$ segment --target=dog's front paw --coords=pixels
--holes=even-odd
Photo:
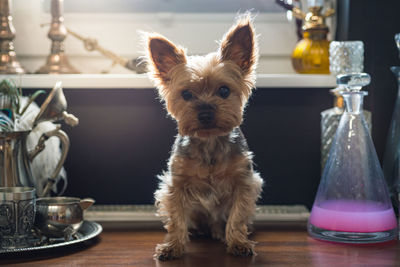
[[[254,242],[248,241],[249,242],[241,243],[236,243],[228,245],[228,249],[227,247],[228,252],[236,256],[246,257],[251,256],[256,254],[254,250],[254,246],[255,246]]]
[[[158,244],[156,247],[155,251],[154,258],[159,260],[164,261],[170,260],[181,257],[183,253],[183,247],[181,246],[175,245],[170,242],[166,242],[168,243]]]

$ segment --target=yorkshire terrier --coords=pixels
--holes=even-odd
[[[189,239],[189,233],[209,234],[214,238],[225,242],[229,253],[241,256],[253,255],[255,242],[248,240],[249,231],[248,227],[254,214],[257,200],[260,196],[263,181],[259,174],[253,170],[252,154],[249,150],[245,139],[239,127],[243,119],[244,108],[255,84],[255,69],[258,57],[257,42],[251,17],[247,14],[240,17],[223,38],[218,51],[204,56],[187,56],[186,51],[159,34],[147,34],[147,59],[149,64],[151,77],[154,82],[170,116],[177,121],[178,132],[168,164],[168,170],[159,177],[160,181],[159,188],[155,193],[157,212],[163,220],[164,226],[168,232],[164,242],[156,246],[154,258],[161,260],[167,260],[180,257],[184,251],[184,245]]]

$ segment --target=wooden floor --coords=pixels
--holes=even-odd
[[[258,255],[248,258],[240,258],[226,254],[224,245],[216,241],[205,239],[192,240],[187,246],[185,255],[180,259],[167,262],[154,261],[152,257],[155,245],[163,240],[164,232],[155,230],[105,230],[99,237],[87,243],[62,249],[53,249],[33,254],[29,253],[2,255],[0,259],[0,265],[9,266],[130,266],[193,266],[220,267],[227,266],[231,267],[240,266],[331,266],[339,267],[346,266],[400,266],[400,243],[396,241],[375,245],[358,246],[354,245],[343,245],[317,241],[309,237],[304,229],[268,229],[262,230],[257,230],[252,239],[258,242],[256,249]]]

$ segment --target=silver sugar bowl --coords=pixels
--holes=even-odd
[[[64,238],[65,241],[71,240],[74,234],[76,234],[83,222],[83,212],[92,205],[95,201],[90,198],[81,199],[72,197],[47,197],[37,199],[36,204],[36,211],[35,226],[40,235],[43,235],[48,238]]]

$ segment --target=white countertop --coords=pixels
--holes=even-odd
[[[96,89],[111,89],[115,88],[126,89],[148,89],[154,87],[146,74],[67,74],[63,75],[45,74],[25,74],[23,75],[0,75],[0,81],[7,78],[12,79],[20,88],[52,88],[57,81],[61,80],[64,88],[77,89],[87,89],[91,88]],[[258,74],[256,85],[259,88],[331,88],[336,86],[335,77],[331,75],[313,75],[291,74]]]

